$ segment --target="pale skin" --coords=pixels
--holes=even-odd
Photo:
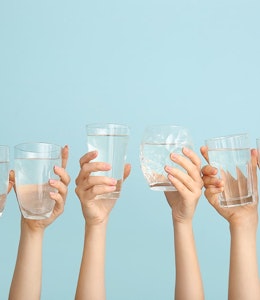
[[[80,160],[80,171],[76,181],[76,187],[75,191],[81,203],[82,211],[85,221],[85,235],[82,259],[81,264],[76,292],[75,299],[78,300],[106,300],[105,281],[105,259],[106,231],[110,213],[116,203],[117,199],[96,199],[95,196],[109,193],[115,191],[117,180],[113,178],[92,175],[93,172],[110,170],[111,166],[105,162],[92,162],[98,155],[98,151],[93,151],[85,154]],[[130,164],[125,165],[124,178],[127,178],[130,172]]]
[[[58,193],[50,193],[51,198],[56,202],[52,213],[49,218],[42,220],[38,220],[26,219],[21,215],[21,228],[20,239],[16,263],[12,281],[9,294],[9,300],[35,300],[40,299],[41,293],[42,271],[42,247],[45,228],[55,221],[63,212],[70,178],[65,169],[67,163],[69,150],[66,145],[62,150],[62,167],[55,166],[54,171],[60,178],[60,180],[55,180],[51,179],[48,184],[57,189]],[[15,186],[14,172],[10,172],[10,183],[9,187]]]
[[[196,249],[192,225],[192,221],[198,201],[202,192],[203,182],[200,174],[201,166],[199,157],[191,150],[187,148],[183,148],[183,152],[184,156],[172,153],[171,158],[173,161],[183,167],[186,171],[186,173],[176,168],[167,166],[165,168],[171,183],[177,190],[176,192],[165,192],[167,200],[172,210],[172,216],[174,232],[174,242],[175,252],[176,272],[175,295],[175,300],[200,300],[204,299],[204,295],[203,286]]]
[[[224,181],[219,179],[217,176],[217,169],[209,165],[207,165],[202,168],[203,178],[205,189],[205,195],[209,202],[216,210],[219,214],[227,220],[229,224],[231,240],[230,255],[229,285],[228,294],[228,300],[260,300],[260,288],[257,257],[257,238],[258,216],[258,200],[257,177],[257,151],[253,148],[251,151],[251,159],[253,174],[254,191],[256,200],[254,203],[235,207],[223,207],[219,205],[218,194],[224,190]],[[208,151],[206,145],[201,148],[201,153],[208,163]]]

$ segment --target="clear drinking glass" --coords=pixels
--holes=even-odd
[[[0,145],[0,217],[2,216],[6,201],[7,195],[8,186],[9,180],[9,147],[5,145]]]
[[[224,180],[224,190],[219,196],[220,206],[229,207],[243,205],[254,202],[255,198],[253,184],[253,179],[251,161],[251,153],[250,148],[249,137],[247,133],[214,138],[206,140],[206,144],[208,148],[209,163],[218,169],[218,177]]]
[[[126,155],[129,136],[129,127],[126,125],[116,124],[112,124],[108,123],[106,124],[90,124],[86,125],[87,139],[87,147],[89,151],[97,150],[98,154],[97,158],[93,161],[105,162],[110,164],[112,168],[108,171],[101,172],[101,171],[92,173],[93,176],[105,176],[117,179],[117,184],[116,191],[108,194],[99,195],[95,198],[104,198],[117,199],[120,195],[123,180],[124,168],[126,160]]]
[[[176,191],[175,187],[170,182],[167,177],[167,174],[164,169],[165,165],[173,166],[182,170],[184,170],[179,165],[174,163],[170,158],[170,154],[174,152],[175,153],[182,155],[182,149],[185,147],[192,149],[193,145],[189,130],[181,126],[167,125],[153,125],[155,126],[150,126],[145,129],[141,143],[140,150],[140,159],[142,172],[152,190],[157,191]]]
[[[61,146],[53,144],[32,142],[34,143],[24,143],[15,146],[14,151],[15,160],[14,164],[15,176],[16,194],[21,212],[25,218],[32,219],[44,219],[50,216],[54,208],[55,202],[50,196],[50,192],[58,192],[54,188],[49,185],[49,179],[58,179],[58,176],[54,172],[54,166],[61,166]]]

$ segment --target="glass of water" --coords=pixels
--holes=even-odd
[[[214,138],[206,140],[206,145],[208,148],[209,163],[218,169],[218,177],[224,181],[224,191],[219,194],[219,201],[221,206],[228,207],[243,205],[254,202],[255,200],[252,169],[251,162],[251,153],[250,148],[249,137],[247,133]]]
[[[50,192],[58,192],[54,188],[49,185],[49,179],[58,179],[58,176],[54,172],[54,166],[61,166],[61,146],[53,144],[32,142],[34,143],[24,143],[15,146],[14,151],[15,163],[14,161],[15,180],[16,192],[17,198],[21,212],[25,218],[32,219],[46,219],[51,215],[55,204],[55,201],[50,196]]]
[[[4,145],[0,145],[0,217],[2,216],[6,201],[8,188],[9,178],[9,147]]]
[[[192,149],[193,145],[189,130],[181,126],[169,125],[153,125],[155,126],[150,126],[145,129],[141,143],[140,150],[140,159],[142,172],[151,189],[155,191],[176,191],[175,187],[170,182],[167,177],[167,174],[164,169],[166,165],[172,166],[182,170],[184,169],[170,159],[170,155],[172,152],[182,155],[182,149],[185,147]]]
[[[98,154],[97,158],[92,161],[96,161],[109,163],[111,166],[111,170],[107,171],[100,171],[91,173],[94,176],[105,176],[117,179],[117,184],[115,192],[110,193],[96,196],[96,198],[106,198],[115,199],[119,198],[121,190],[123,180],[124,168],[126,160],[126,156],[130,129],[127,125],[104,123],[106,124],[90,124],[86,125],[87,139],[87,145],[88,151],[92,151],[97,150]]]

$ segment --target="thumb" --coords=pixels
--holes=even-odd
[[[130,164],[126,164],[124,168],[124,172],[123,179],[124,180],[129,176],[131,169],[131,165]]]
[[[8,189],[8,193],[10,192],[15,183],[15,174],[13,170],[12,169],[9,173],[9,182]]]
[[[202,146],[200,149],[200,151],[202,155],[207,162],[208,163],[209,163],[208,152],[208,147],[206,146]]]

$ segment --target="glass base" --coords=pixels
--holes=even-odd
[[[154,191],[161,191],[165,192],[172,191],[177,191],[175,187],[169,183],[165,182],[161,183],[150,184],[150,189]]]
[[[52,210],[49,212],[41,212],[37,213],[22,209],[21,208],[21,212],[24,218],[29,219],[37,220],[41,220],[49,218],[51,215],[53,210]]]
[[[120,192],[116,191],[116,192],[109,193],[98,195],[94,198],[96,199],[115,199],[115,200],[119,198],[120,196]]]
[[[231,207],[242,206],[254,203],[255,202],[255,198],[254,195],[250,195],[252,196],[241,197],[243,198],[229,199],[225,199],[222,197],[220,197],[220,206],[223,207]]]

